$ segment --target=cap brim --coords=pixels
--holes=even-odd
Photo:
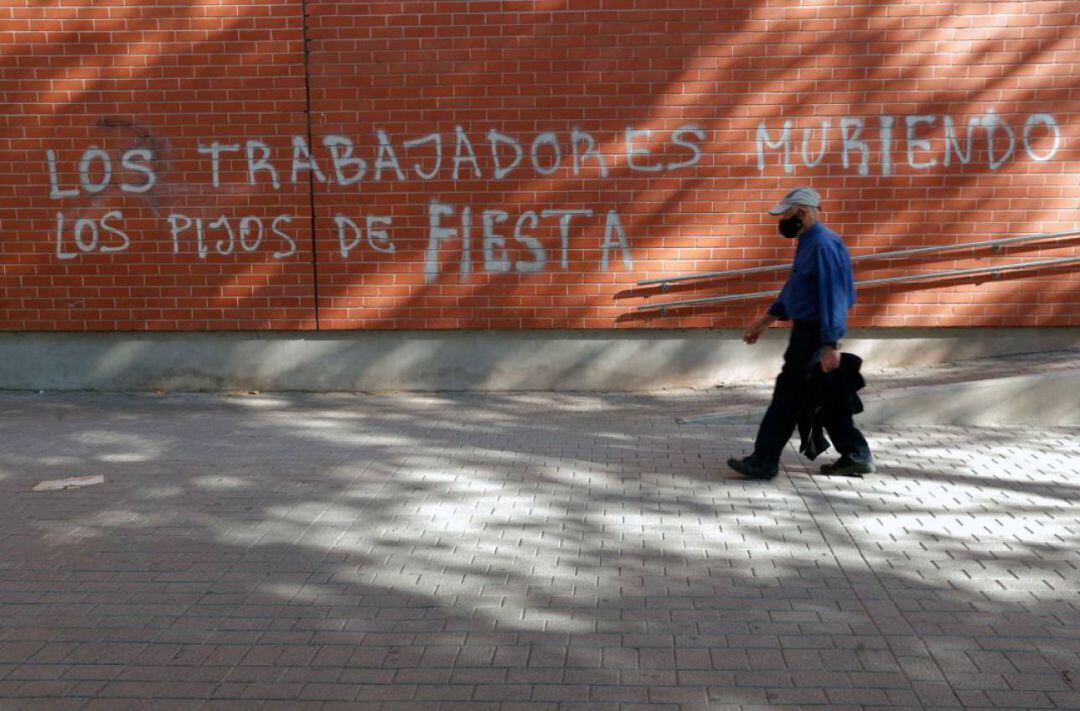
[[[776,216],[782,214],[788,210],[793,205],[785,204],[779,204],[768,210],[768,214]]]

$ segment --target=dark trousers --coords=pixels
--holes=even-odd
[[[783,449],[795,430],[811,367],[820,367],[817,361],[822,347],[819,322],[813,321],[796,321],[792,329],[781,372],[777,378],[771,402],[760,425],[755,442],[754,459],[766,467],[776,467]],[[871,462],[870,449],[863,435],[855,426],[851,413],[827,407],[822,413],[824,427],[837,452],[861,462]]]

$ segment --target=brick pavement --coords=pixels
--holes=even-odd
[[[313,709],[548,709],[1080,708],[1080,428],[875,428],[869,433],[882,472],[861,480],[820,478],[791,451],[780,478],[767,484],[733,479],[721,466],[728,455],[747,452],[753,427],[679,424],[676,420],[723,407],[725,392],[652,395],[164,396],[0,395],[0,710],[13,709]],[[38,480],[104,474],[104,485],[58,492],[31,492]]]

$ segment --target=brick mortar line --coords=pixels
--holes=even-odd
[[[312,255],[311,261],[313,278],[312,282],[313,310],[315,321],[315,331],[320,331],[318,260],[317,249],[317,230],[314,171],[308,170],[309,219]],[[304,75],[305,115],[307,142],[309,147],[314,145],[313,140],[311,90],[310,41],[308,31],[308,0],[301,0],[301,29],[303,53]]]

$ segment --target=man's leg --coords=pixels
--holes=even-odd
[[[850,412],[833,406],[827,406],[823,413],[823,422],[825,429],[837,452],[842,456],[860,463],[868,465],[872,463],[872,455],[868,444],[865,438],[855,425]]]
[[[807,385],[808,369],[813,357],[820,348],[819,324],[811,322],[797,322],[792,329],[781,372],[777,378],[771,402],[759,427],[752,457],[760,465],[767,468],[775,468],[785,446],[795,430],[804,393]]]

